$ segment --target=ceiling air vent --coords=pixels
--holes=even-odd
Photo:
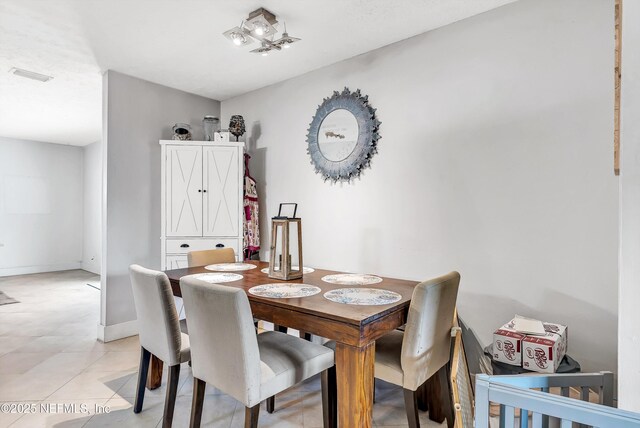
[[[42,74],[31,71],[14,67],[9,70],[9,72],[17,76],[18,76],[35,80],[42,82],[47,82],[54,77]]]

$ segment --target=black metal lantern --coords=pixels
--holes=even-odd
[[[238,141],[239,137],[245,133],[245,123],[243,117],[240,115],[233,115],[230,120],[229,129],[230,133],[236,137],[236,141]]]

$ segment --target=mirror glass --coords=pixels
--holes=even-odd
[[[321,123],[318,134],[318,147],[323,156],[327,159],[335,162],[344,160],[352,153],[357,144],[359,127],[355,116],[349,111],[345,109],[337,109],[328,114]]]

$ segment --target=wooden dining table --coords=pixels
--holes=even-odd
[[[267,298],[254,295],[247,291],[252,287],[265,284],[284,282],[271,278],[260,270],[270,265],[265,262],[250,261],[256,268],[235,273],[242,275],[243,279],[223,284],[227,286],[240,288],[246,291],[255,318],[334,340],[336,344],[335,357],[337,377],[338,421],[340,427],[366,428],[372,426],[372,415],[374,387],[375,340],[406,323],[408,309],[414,288],[418,283],[414,281],[382,277],[382,281],[375,284],[359,286],[393,291],[401,295],[401,299],[394,303],[382,305],[356,305],[333,302],[324,297],[324,293],[335,289],[352,287],[325,282],[322,278],[327,275],[344,273],[321,269],[304,275],[299,279],[285,282],[308,284],[319,287],[322,292],[312,296],[300,298]],[[165,271],[175,296],[181,297],[180,280],[183,276],[212,272],[204,267],[192,267]],[[154,358],[151,366],[148,387],[153,388],[161,384],[162,362]]]

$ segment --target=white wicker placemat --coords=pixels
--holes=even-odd
[[[401,300],[402,296],[395,292],[387,290],[368,288],[345,288],[341,289],[336,289],[325,293],[324,297],[329,300],[338,303],[354,305],[384,305],[394,303]]]
[[[322,280],[326,282],[334,284],[354,286],[359,285],[369,285],[379,283],[383,281],[380,277],[374,275],[364,274],[336,274],[332,275],[323,276]]]
[[[216,264],[212,264],[204,267],[205,269],[213,271],[231,272],[236,271],[245,271],[254,269],[258,266],[252,264],[242,263],[220,263]]]
[[[306,274],[311,273],[315,271],[315,269],[308,267],[303,267],[303,274]],[[266,268],[261,269],[261,272],[267,274],[269,273],[269,269],[268,267]],[[292,270],[297,270],[298,268],[298,266],[294,266],[293,265]],[[276,269],[277,272],[280,269]]]
[[[236,281],[243,279],[243,275],[232,273],[219,272],[217,273],[206,273],[190,275],[185,277],[194,278],[200,280],[210,283],[222,283]]]
[[[312,296],[321,292],[320,288],[316,286],[304,284],[278,283],[274,283],[270,284],[266,284],[252,287],[247,291],[251,294],[262,297],[275,298],[299,298]]]

